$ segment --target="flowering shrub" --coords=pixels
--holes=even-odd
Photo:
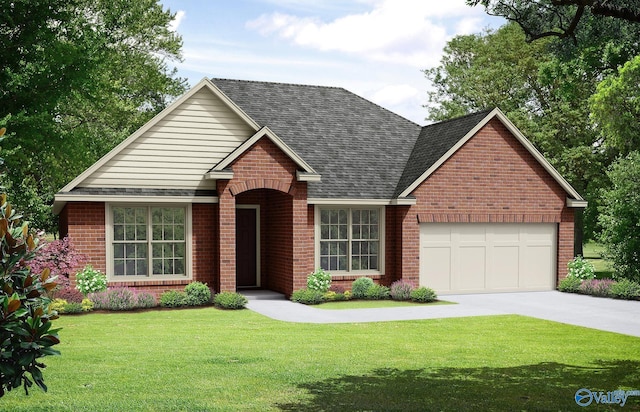
[[[346,290],[347,289],[343,286],[338,284],[332,284],[329,289],[329,291],[332,291],[339,294],[344,294]]]
[[[93,293],[103,291],[107,289],[107,282],[106,275],[98,271],[93,269],[91,265],[87,265],[82,271],[76,274],[76,288],[86,296],[90,293]]]
[[[390,289],[390,295],[393,300],[402,301],[410,300],[410,296],[411,292],[414,288],[414,285],[412,283],[401,280],[399,280],[392,283]]]
[[[44,243],[41,239],[42,245],[36,252],[34,259],[28,263],[33,273],[41,273],[45,268],[49,269],[51,274],[58,277],[56,281],[61,288],[69,286],[69,275],[86,260],[85,256],[76,251],[69,237],[64,237],[66,238]]]
[[[571,261],[567,265],[569,269],[567,277],[574,277],[582,280],[595,279],[595,267],[581,256],[577,256]]]
[[[331,277],[330,273],[326,272],[323,269],[319,268],[316,271],[310,274],[307,279],[307,289],[317,291],[324,293],[328,291],[331,285]]]
[[[373,279],[366,277],[361,277],[352,282],[352,292],[353,298],[358,299],[363,299],[366,297],[366,293],[369,288],[374,285]]]
[[[592,279],[583,281],[579,288],[579,292],[581,293],[595,296],[606,297],[610,295],[610,289],[615,282],[610,279]]]
[[[53,297],[57,299],[63,299],[68,302],[72,302],[81,303],[85,296],[84,297],[83,293],[72,287],[68,286],[61,289],[53,291]]]
[[[114,288],[104,291],[92,293],[88,297],[93,303],[95,309],[120,311],[118,310],[130,310],[140,308],[148,308],[157,306],[156,298],[152,294],[145,292],[136,292],[127,288]]]

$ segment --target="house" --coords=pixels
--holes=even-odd
[[[353,280],[364,275],[386,285],[400,279],[431,287],[441,293],[551,290],[567,274],[567,262],[573,258],[574,209],[586,207],[586,202],[497,108],[422,127],[341,88],[217,79],[202,81],[62,189],[55,197],[54,212],[59,214],[61,236],[68,235],[93,266],[107,274],[109,286],[128,286],[158,294],[168,289],[180,288],[192,281],[204,281],[220,292],[247,288],[264,288],[286,293],[306,286],[306,276],[320,266],[332,274],[333,282],[348,287]]]

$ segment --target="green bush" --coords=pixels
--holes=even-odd
[[[579,289],[579,293],[595,296],[605,297],[609,297],[609,291],[611,287],[615,282],[611,279],[590,279],[582,282]]]
[[[86,296],[90,293],[94,293],[103,291],[107,289],[107,280],[105,275],[99,271],[93,269],[92,265],[87,265],[82,271],[76,274],[76,288]]]
[[[318,292],[326,293],[329,289],[331,285],[331,277],[330,273],[326,272],[323,269],[319,268],[316,271],[310,274],[307,279],[307,288],[311,290],[320,291]]]
[[[158,305],[156,297],[152,294],[147,292],[139,292],[135,297],[135,306],[138,308],[148,308],[155,307]]]
[[[640,299],[640,284],[636,282],[626,279],[621,279],[611,286],[609,290],[610,296],[620,299]]]
[[[351,292],[354,299],[364,299],[369,288],[374,285],[373,279],[366,277],[361,277],[355,280],[354,280],[352,284],[352,288]]]
[[[92,311],[94,307],[94,303],[89,299],[86,298],[82,300],[81,305],[82,311],[85,312]]]
[[[415,289],[411,292],[410,297],[412,301],[422,303],[426,303],[433,302],[437,300],[437,296],[436,292],[432,289],[427,287],[420,287]]]
[[[160,299],[160,306],[167,307],[180,307],[186,305],[186,294],[182,291],[173,290],[169,290],[161,294]]]
[[[73,302],[68,302],[64,307],[64,313],[68,314],[77,313],[82,313],[83,311],[83,307],[81,303]]]
[[[582,283],[582,279],[575,277],[566,277],[559,282],[558,286],[558,290],[562,292],[574,293],[578,293],[580,287]]]
[[[410,296],[411,292],[414,288],[413,284],[406,282],[402,280],[399,280],[392,283],[390,289],[390,295],[393,300],[402,301],[410,300]]]
[[[215,306],[220,308],[227,309],[242,309],[247,305],[248,301],[246,297],[238,293],[234,292],[222,292],[215,295],[213,302]]]
[[[308,305],[313,305],[323,303],[325,300],[323,293],[315,290],[305,289],[301,289],[293,292],[291,296],[292,301]]]
[[[382,300],[390,298],[390,289],[384,285],[374,284],[368,288],[365,294],[365,298],[371,300]]]
[[[185,294],[185,304],[188,306],[199,306],[207,304],[211,301],[211,292],[207,284],[200,282],[195,281],[191,283],[186,286],[184,290]]]
[[[68,314],[85,312],[93,310],[93,302],[88,299],[84,299],[82,303],[78,302],[70,302],[64,299],[56,298],[49,305],[49,310],[54,311],[60,314]]]
[[[595,279],[595,269],[594,265],[590,262],[586,260],[581,256],[577,256],[571,261],[567,263],[568,269],[568,273],[567,277],[572,277],[577,278],[582,280]]]

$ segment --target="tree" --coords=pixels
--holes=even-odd
[[[29,220],[38,228],[56,231],[56,224],[49,207],[59,189],[163,108],[176,96],[184,92],[186,84],[184,80],[176,77],[176,71],[168,66],[168,62],[180,59],[181,38],[168,28],[174,16],[154,0],[132,1],[120,0],[0,0],[0,51],[4,66],[0,73],[0,126],[9,126],[13,133],[2,146],[8,154],[3,185],[15,193],[17,206],[28,211]]]
[[[617,276],[638,282],[640,282],[640,152],[634,151],[627,156],[620,159],[614,163],[608,172],[609,177],[612,183],[612,187],[604,192],[600,218],[603,228],[600,239],[606,248],[605,255],[613,261]]]
[[[634,0],[467,0],[467,4],[471,6],[483,5],[488,15],[501,16],[520,25],[527,37],[528,41],[533,41],[545,37],[570,38],[577,42],[576,34],[583,19],[593,16],[600,19],[618,19],[636,23],[640,22],[640,5]]]

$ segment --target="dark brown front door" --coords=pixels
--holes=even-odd
[[[257,277],[257,209],[248,208],[240,208],[236,210],[236,284],[238,288],[247,287],[253,287],[258,286]]]

